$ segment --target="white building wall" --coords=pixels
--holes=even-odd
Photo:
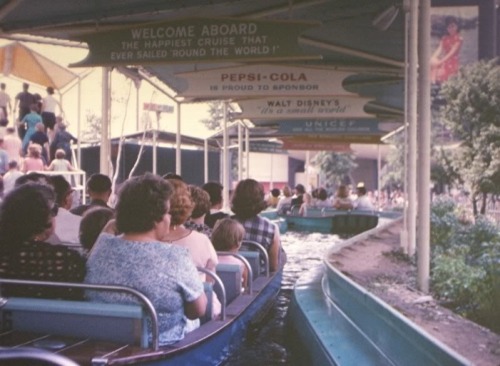
[[[282,154],[252,153],[251,151],[249,161],[250,168],[249,173],[249,177],[260,182],[288,182],[288,155]]]

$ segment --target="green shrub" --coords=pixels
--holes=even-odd
[[[488,292],[487,277],[486,271],[482,268],[468,265],[465,261],[465,256],[462,250],[454,253],[437,256],[434,260],[434,266],[432,272],[432,288],[438,298],[444,301],[457,312],[465,316],[469,315],[479,308],[485,296]]]
[[[497,308],[500,301],[500,229],[495,223],[483,217],[478,217],[474,223],[459,219],[458,211],[452,209],[452,205],[444,199],[433,207],[431,214],[431,235],[432,257],[431,264],[432,270],[431,283],[434,294],[455,311],[467,317],[496,331],[500,331],[500,313]]]

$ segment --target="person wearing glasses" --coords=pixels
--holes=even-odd
[[[82,282],[85,275],[85,260],[79,253],[65,246],[49,244],[45,241],[52,235],[55,225],[54,217],[58,214],[58,207],[55,203],[55,195],[53,189],[47,184],[28,182],[18,186],[5,197],[0,209],[0,278],[48,281],[75,282]],[[6,296],[80,299],[84,296],[80,290],[63,288],[12,286],[4,285],[2,289],[2,296]]]

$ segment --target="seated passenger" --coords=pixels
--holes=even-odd
[[[330,199],[328,198],[328,194],[326,190],[323,188],[319,188],[317,191],[317,198],[315,204],[315,206],[321,208],[332,207],[332,203]]]
[[[114,212],[111,208],[95,206],[85,211],[80,222],[79,233],[80,244],[82,245],[83,249],[86,254],[90,253],[98,237],[108,222],[114,217]]]
[[[230,215],[222,211],[223,203],[223,187],[220,183],[214,182],[208,182],[203,185],[202,188],[204,190],[209,194],[210,198],[211,206],[210,211],[205,217],[205,223],[211,228],[213,228],[217,220],[227,217]]]
[[[283,194],[280,198],[277,206],[277,210],[279,214],[284,214],[288,212],[291,208],[292,197],[292,193],[290,187],[286,185],[283,189]]]
[[[277,208],[278,202],[279,202],[279,198],[281,193],[279,189],[277,188],[273,188],[269,194],[267,198],[268,207],[273,208]]]
[[[300,206],[298,213],[301,216],[307,216],[308,208],[312,207],[312,199],[313,201],[311,194],[307,193],[304,193],[303,196],[303,202]]]
[[[204,234],[210,237],[212,233],[212,228],[205,224],[204,220],[206,215],[210,212],[210,197],[206,191],[194,185],[189,185],[189,191],[192,199],[195,205],[189,219],[185,224],[186,228],[195,230]]]
[[[5,278],[44,281],[81,282],[85,274],[85,261],[78,253],[64,246],[46,243],[47,238],[53,233],[55,222],[54,217],[58,211],[53,190],[50,186],[38,183],[28,182],[17,187],[5,197],[0,208],[0,277]],[[42,287],[10,286],[4,285],[2,289],[2,296],[9,296],[82,299],[81,291],[74,289]]]
[[[374,207],[370,197],[367,196],[367,192],[364,183],[358,183],[357,188],[357,193],[358,197],[355,202],[354,206],[356,210],[374,210]]]
[[[353,204],[352,201],[349,196],[349,193],[346,186],[344,185],[340,185],[337,190],[333,204],[333,208],[340,210],[349,210],[353,208]]]
[[[233,195],[232,202],[232,210],[235,214],[234,218],[242,224],[245,229],[245,235],[244,240],[254,241],[262,245],[268,251],[270,271],[277,271],[280,267],[280,262],[284,264],[285,256],[281,246],[279,228],[267,218],[261,217],[258,214],[267,207],[264,197],[263,186],[253,179],[246,179],[239,182]]]
[[[77,215],[82,216],[85,211],[94,206],[110,208],[107,204],[108,201],[112,192],[112,184],[111,179],[106,175],[97,173],[91,175],[86,184],[87,191],[90,199],[89,203],[81,205],[71,209],[71,213]]]
[[[211,239],[214,246],[217,251],[224,251],[237,253],[240,249],[245,232],[244,227],[237,221],[229,218],[225,218],[217,222],[214,228]],[[241,260],[231,255],[222,255],[218,254],[219,263],[230,264],[235,264],[240,266],[242,275],[242,285],[247,285],[248,270]]]
[[[178,246],[165,243],[161,241],[170,230],[170,200],[173,190],[168,182],[155,175],[147,174],[142,176],[135,177],[125,182],[120,189],[116,209],[116,224],[118,231],[124,233],[118,237],[107,233],[101,233],[87,261],[87,274],[84,282],[92,284],[111,284],[131,287],[141,292],[151,300],[158,313],[160,340],[161,345],[171,344],[184,338],[185,334],[196,327],[187,328],[188,319],[197,319],[205,313],[207,299],[204,292],[203,284],[187,250]],[[136,300],[125,294],[118,292],[89,291],[88,296],[91,300],[110,303],[135,303]]]
[[[71,208],[73,201],[73,196],[74,190],[64,176],[61,175],[51,176],[50,181],[54,188],[56,195],[56,202],[59,207],[59,211],[55,219],[56,223],[55,232],[55,236],[59,239],[60,243],[65,244],[76,245],[81,249],[79,237],[79,232],[81,217],[73,214],[68,210]],[[58,241],[50,241],[58,245]]]
[[[184,224],[190,216],[194,207],[187,185],[182,181],[178,179],[168,179],[173,189],[173,193],[170,202],[170,209],[171,219],[169,232],[163,237],[163,241],[173,244],[181,246],[188,249],[191,255],[192,260],[197,267],[205,268],[215,272],[218,261],[216,252],[208,236],[191,229],[186,228]],[[213,309],[213,317],[219,316],[221,309],[221,305],[216,295],[214,296]],[[203,274],[201,276],[203,281],[212,281]]]

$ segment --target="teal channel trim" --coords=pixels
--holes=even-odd
[[[300,354],[293,356],[300,358],[300,364],[349,366],[370,365],[394,365],[354,324],[338,307],[324,296],[322,285],[322,280],[324,276],[324,266],[317,266],[299,279],[296,284],[287,315],[287,325],[290,329],[293,349],[301,349]]]
[[[425,365],[448,366],[471,365],[471,362],[467,360],[438,340],[434,338],[384,302],[328,264],[325,264],[325,277],[323,281],[323,292],[330,303],[335,304],[360,332],[376,346],[394,365],[417,366]]]

